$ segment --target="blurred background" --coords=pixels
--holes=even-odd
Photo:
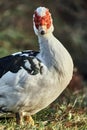
[[[0,0],[0,57],[2,57],[15,52],[29,49],[38,50],[38,44],[37,37],[34,33],[33,29],[32,18],[34,11],[38,6],[44,6],[48,8],[52,14],[55,30],[54,29],[54,34],[63,44],[68,50],[70,53],[73,59],[75,67],[75,74],[72,80],[76,83],[71,83],[71,86],[81,86],[84,78],[86,82],[87,76],[87,0],[54,0],[56,1],[51,0],[48,2],[44,0],[40,0],[36,1],[37,0],[30,1],[32,0]]]
[[[86,129],[87,127],[87,75],[87,0],[48,0],[50,1],[42,0],[0,0],[0,57],[2,57],[19,51],[33,49],[33,50],[37,50],[39,49],[38,45],[37,36],[34,34],[32,20],[33,14],[35,9],[40,6],[44,6],[48,8],[52,14],[54,26],[55,27],[54,31],[54,35],[58,38],[67,49],[70,53],[73,59],[75,68],[74,70],[74,74],[71,82],[67,88],[56,101],[52,104],[51,104],[49,110],[48,108],[46,112],[39,113],[39,117],[37,113],[37,119],[51,120],[57,122],[63,120],[63,121],[62,125],[65,121],[65,126],[76,126],[75,129],[78,127],[86,124]],[[82,129],[86,130],[85,128]]]

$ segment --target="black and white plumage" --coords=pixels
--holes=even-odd
[[[0,95],[0,99],[4,99],[9,96],[10,96],[8,87],[12,87],[15,88],[16,86],[17,85],[21,87],[23,85],[24,87],[25,82],[20,78],[25,78],[25,77],[30,75],[34,76],[32,75],[42,74],[43,65],[39,59],[38,60],[37,56],[39,53],[40,52],[29,50],[25,51],[24,51],[16,53],[13,54],[2,58],[0,58],[0,86],[1,84],[0,91],[1,89]],[[3,103],[4,104],[0,105],[0,111],[2,112],[4,112],[13,111],[9,108],[8,110],[7,106]],[[0,100],[0,104],[2,101],[3,100]],[[4,92],[5,94],[5,95],[3,94]],[[24,82],[23,84],[21,83]],[[15,90],[11,90],[13,91]],[[7,94],[6,92],[7,90]],[[13,93],[15,92],[11,92]]]
[[[10,71],[12,73],[16,73],[21,69],[23,68],[25,70],[30,74],[32,75],[36,74],[40,72],[41,65],[40,60],[36,58],[36,55],[40,52],[36,52],[31,50],[32,51],[25,51],[16,53],[2,58],[0,58],[0,78],[6,74],[6,73]]]
[[[29,51],[21,52],[14,54],[11,55],[0,59],[0,110],[5,112],[10,111],[15,113],[19,113],[19,115],[26,115],[27,112],[29,114],[27,115],[32,115],[36,113],[44,108],[54,101],[62,92],[67,86],[69,83],[72,77],[73,71],[73,64],[71,56],[61,43],[55,37],[52,33],[54,29],[52,20],[51,15],[48,9],[44,7],[40,7],[38,8],[37,8],[33,16],[33,24],[35,33],[38,37],[38,39],[40,47],[40,52]]]

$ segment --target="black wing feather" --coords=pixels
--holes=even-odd
[[[38,66],[37,68],[37,66],[34,62],[34,58],[36,58],[36,56],[38,53],[39,52],[29,51],[23,51],[23,52],[13,55],[5,56],[7,57],[0,58],[0,78],[6,73],[9,71],[13,73],[17,73],[21,68],[23,68],[30,74],[34,75],[40,72],[40,60],[37,59],[38,63],[39,68]],[[26,61],[28,61],[30,65],[30,67],[26,67],[25,64]]]

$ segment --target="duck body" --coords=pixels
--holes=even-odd
[[[53,39],[49,39],[49,37],[47,37],[44,40],[43,45],[43,51],[37,53],[35,59],[36,57],[37,62],[36,65],[37,63],[41,64],[41,65],[37,67],[38,69],[37,73],[33,74],[27,71],[25,68],[21,67],[21,65],[20,61],[19,61],[20,65],[18,70],[13,68],[13,72],[12,70],[11,72],[12,68],[10,68],[11,70],[5,73],[0,79],[0,102],[2,110],[3,111],[12,111],[14,112],[21,111],[30,113],[30,115],[34,114],[47,106],[57,98],[69,83],[72,77],[73,66],[71,58],[69,54],[59,41],[53,36],[50,37]],[[16,62],[15,66],[16,66],[17,62],[18,58],[17,60],[18,55],[23,58],[24,55],[25,59],[22,60],[25,60],[25,62],[29,55],[29,52],[26,52],[23,56],[20,54],[13,55],[15,58],[14,62]],[[7,57],[5,57],[9,59],[9,62],[3,64],[8,64],[4,66],[6,66],[9,64],[10,64],[11,61],[12,60]],[[15,67],[14,66],[15,65],[12,66],[12,62],[10,67]],[[47,46],[51,46],[51,48],[49,47],[45,47]],[[46,53],[44,53],[44,49],[45,49]],[[4,58],[3,57],[1,62],[2,62]],[[43,39],[39,39],[42,40],[43,40]],[[68,62],[69,60],[69,64]]]
[[[35,20],[34,23],[34,30],[38,38],[39,43],[40,47],[40,51],[39,52],[31,51],[20,52],[0,59],[0,107],[0,111],[6,112],[10,111],[11,112],[17,113],[18,112],[27,113],[30,115],[32,115],[36,113],[46,107],[56,99],[62,92],[67,86],[72,78],[73,72],[73,62],[71,57],[67,50],[65,48],[53,34],[53,25],[48,29],[47,30],[45,26],[40,25],[40,27],[35,26]],[[38,10],[41,11],[44,9],[46,12],[46,8],[42,7],[36,10],[38,13]],[[35,18],[35,14],[33,17]],[[45,12],[44,14],[41,15],[45,15]]]

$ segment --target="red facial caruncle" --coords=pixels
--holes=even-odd
[[[35,10],[34,19],[35,25],[38,30],[39,26],[46,26],[47,29],[49,29],[51,25],[52,22],[51,15],[49,12],[49,10],[47,10],[44,16],[39,16]]]

